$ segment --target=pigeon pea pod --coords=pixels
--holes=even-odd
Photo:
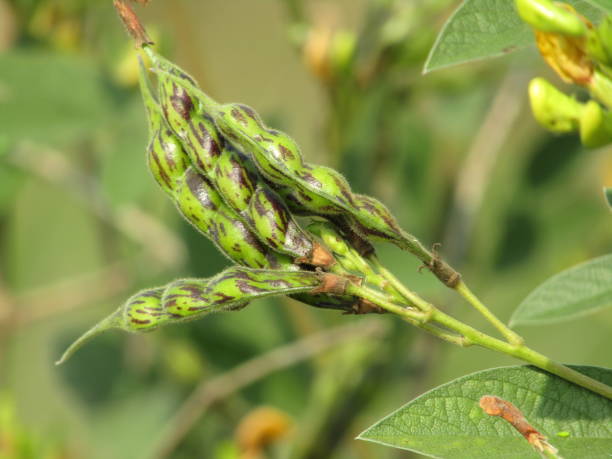
[[[323,267],[329,267],[334,261],[330,254],[321,246],[313,241],[306,232],[302,230],[292,216],[282,199],[264,183],[256,169],[248,157],[238,151],[220,137],[212,120],[207,116],[200,113],[197,102],[181,87],[160,73],[160,103],[165,117],[173,130],[182,140],[185,149],[191,161],[198,171],[209,179],[229,207],[239,215],[263,243],[275,250],[293,257],[297,263],[305,263]],[[173,69],[173,75],[179,74],[179,70]]]
[[[228,207],[210,182],[190,166],[182,178],[177,184],[175,201],[180,212],[203,234],[213,241],[221,252],[237,263],[254,268],[273,268],[296,269],[291,258],[275,251],[260,242],[252,231],[232,209]]]
[[[198,100],[200,108],[213,118],[217,126],[224,136],[250,155],[260,171],[270,181],[274,183],[282,196],[286,199],[290,194],[294,207],[303,206],[303,214],[328,215],[344,215],[346,220],[357,234],[389,241],[417,256],[434,275],[450,288],[454,288],[460,283],[461,275],[437,256],[428,250],[412,235],[401,229],[395,219],[384,205],[373,198],[353,194],[348,184],[342,175],[332,169],[322,166],[313,166],[303,162],[299,149],[290,150],[289,146],[296,144],[286,134],[267,128],[256,113],[251,108],[238,104],[219,105],[191,82],[177,77],[165,69],[164,61],[156,59],[156,54],[151,51],[152,60],[156,63],[158,74],[164,73],[171,80]],[[271,147],[272,143],[278,147]]]
[[[213,186],[194,169],[180,141],[161,116],[161,111],[154,98],[143,69],[141,68],[141,90],[149,119],[149,127],[153,137],[147,148],[148,165],[154,177],[160,186],[171,198],[183,216],[197,229],[214,243],[221,252],[236,263],[254,268],[277,268],[296,269],[289,257],[275,252],[263,244],[259,240],[236,213],[227,206]]]
[[[353,194],[349,185],[343,176],[332,168],[304,163],[298,145],[285,133],[266,127],[253,109],[244,105],[238,104],[219,105],[207,96],[190,80],[177,76],[176,66],[158,58],[152,54],[158,66],[157,71],[160,79],[168,81],[163,86],[173,85],[174,96],[170,98],[175,104],[179,101],[186,101],[187,109],[178,107],[177,113],[189,113],[197,107],[209,116],[213,119],[222,134],[243,151],[249,154],[260,172],[270,181],[275,184],[276,191],[287,201],[291,201],[293,207],[300,207],[303,214],[328,215],[336,215],[349,213],[363,231],[373,237],[391,241],[406,249],[406,236],[386,207],[375,199]],[[168,115],[168,119],[181,117]]]
[[[247,268],[234,266],[210,278],[204,279],[181,279],[162,287],[147,289],[135,294],[112,314],[101,321],[75,341],[65,352],[58,363],[64,363],[76,350],[93,337],[107,330],[115,328],[130,332],[142,332],[151,331],[163,326],[200,318],[211,313],[241,309],[254,300],[270,296],[312,292],[326,285],[338,285],[338,278],[332,274],[304,271],[252,270]]]

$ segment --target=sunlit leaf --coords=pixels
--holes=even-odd
[[[517,308],[510,321],[511,325],[525,325],[542,324],[566,320],[612,306],[612,253],[589,261],[564,271],[547,280],[533,291]]]
[[[612,417],[612,402],[592,392],[538,369],[528,366],[516,366],[486,370],[468,375],[436,388],[415,399],[381,420],[361,434],[358,438],[389,446],[413,451],[433,457],[458,459],[501,458],[536,458],[540,457],[521,435],[503,419],[486,415],[479,406],[479,399],[485,395],[494,395],[512,403],[520,410],[530,424],[546,437],[565,459],[592,457],[605,457],[612,449],[612,430],[610,424]],[[612,370],[595,367],[573,367],[579,371],[608,384],[612,384]],[[556,436],[557,432],[569,432],[565,437]]]
[[[465,0],[451,16],[444,25],[433,46],[424,67],[425,73],[438,69],[475,60],[504,55],[534,43],[534,39],[530,27],[520,19],[511,0]],[[583,0],[568,0],[579,12],[595,22],[601,17],[601,10],[592,6]],[[610,0],[596,0],[600,2],[606,2]]]

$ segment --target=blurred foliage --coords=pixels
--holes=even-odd
[[[87,326],[110,312],[134,291],[180,276],[211,276],[228,264],[210,243],[182,221],[144,169],[145,119],[138,93],[130,47],[109,0],[0,0],[0,394],[0,457],[153,458],[155,442],[196,385],[280,345],[357,318],[286,302],[262,301],[245,310],[137,337],[109,333],[82,349],[66,366],[52,366],[66,345]],[[356,190],[382,198],[407,228],[429,245],[437,242],[491,307],[505,319],[528,292],[555,272],[611,250],[610,214],[601,198],[601,186],[612,186],[611,149],[584,151],[576,138],[547,134],[532,121],[526,98],[527,80],[546,71],[532,50],[504,59],[421,75],[422,66],[436,33],[457,3],[449,0],[226,1],[154,0],[138,12],[154,27],[157,41],[219,101],[239,100],[254,106],[274,125],[294,135],[309,160],[340,168]],[[266,377],[212,406],[196,423],[171,457],[240,458],[239,426],[248,414],[264,405],[291,419],[292,429],[264,447],[270,457],[392,458],[410,455],[353,440],[360,431],[417,394],[460,375],[513,361],[478,349],[455,349],[414,332],[400,321],[388,320],[389,331],[375,342],[355,342]],[[601,313],[564,324],[521,330],[533,347],[558,360],[609,366],[610,314]],[[406,284],[479,325],[478,319],[427,274],[418,274],[418,263],[389,246],[379,246],[381,258]]]

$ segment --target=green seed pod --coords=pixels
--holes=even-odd
[[[529,98],[534,116],[539,123],[551,131],[560,133],[577,131],[579,127],[579,121],[582,111],[582,106],[579,102],[563,93],[556,88],[543,78],[534,78],[529,85]]]
[[[549,0],[515,0],[515,4],[520,17],[527,23],[536,29],[544,32],[559,33],[572,36],[581,36],[585,34],[587,30],[586,26],[579,17],[575,14]]]
[[[608,144],[612,141],[612,117],[609,112],[604,110],[596,101],[590,100],[584,106],[580,120],[580,135],[581,141],[586,147],[595,148]]]
[[[234,266],[208,279],[184,279],[175,281],[163,287],[144,290],[131,297],[125,304],[84,334],[69,347],[57,363],[62,364],[82,345],[91,338],[109,329],[116,328],[131,332],[151,331],[163,326],[200,318],[210,313],[240,309],[246,306],[250,301],[269,296],[311,292],[319,290],[329,285],[344,284],[339,277],[332,274],[304,271],[252,270],[246,268]]]
[[[376,199],[366,196],[353,194],[349,185],[341,174],[328,167],[311,165],[303,162],[297,145],[284,133],[267,128],[251,108],[238,104],[222,105],[215,120],[223,134],[232,139],[244,150],[252,152],[253,159],[260,171],[278,186],[279,193],[295,207],[303,207],[303,213],[311,213],[321,215],[340,215],[349,213],[354,221],[351,225],[354,231],[360,234],[394,243],[402,248],[411,250],[413,238],[403,231],[387,208]]]
[[[141,85],[143,97],[148,114],[150,130],[153,136],[147,150],[149,168],[162,189],[168,193],[183,216],[197,229],[214,243],[223,254],[236,263],[254,268],[290,268],[293,264],[289,258],[272,250],[260,242],[237,214],[227,206],[215,189],[206,179],[200,176],[190,164],[189,158],[179,140],[166,124],[154,99],[143,69],[141,65]]]
[[[213,241],[221,252],[237,263],[254,268],[263,268],[268,267],[276,269],[282,268],[287,269],[294,264],[289,257],[274,251],[260,242],[250,229],[234,211],[227,206],[219,194],[208,180],[202,176],[190,165],[185,174],[182,181],[177,184],[175,199],[178,208],[188,221],[194,225],[199,231]]]
[[[281,198],[265,184],[248,158],[220,138],[213,122],[206,116],[201,114],[197,108],[197,102],[181,87],[161,73],[159,77],[162,109],[169,124],[182,140],[186,151],[197,170],[211,181],[229,207],[237,213],[258,237],[263,242],[276,251],[292,256],[297,263],[305,263],[323,267],[329,267],[334,261],[330,254],[321,246],[313,242],[293,218]]]
[[[300,152],[295,143],[285,134],[266,127],[256,113],[248,107],[238,104],[219,105],[188,80],[173,75],[174,64],[169,65],[148,47],[147,48],[157,68],[158,75],[164,75],[175,84],[185,90],[192,99],[198,100],[198,107],[215,120],[217,127],[225,137],[249,155],[261,173],[275,185],[275,189],[288,201],[291,195],[293,208],[301,206],[304,214],[325,215],[336,216],[350,214],[345,219],[354,232],[390,241],[414,254],[426,263],[427,267],[450,288],[456,286],[460,279],[459,274],[433,254],[427,250],[411,235],[403,231],[387,209],[375,199],[357,195],[353,195],[347,182],[339,173],[327,167],[310,165],[303,162]]]
[[[151,139],[147,148],[147,160],[149,168],[155,180],[164,191],[172,197],[174,193],[174,183],[177,177],[181,177],[189,165],[189,159],[183,150],[179,141],[164,120],[159,106],[153,95],[142,60],[140,60],[139,70],[140,88],[148,118],[149,132]]]
[[[384,313],[385,311],[381,309],[369,301],[361,298],[350,295],[329,295],[303,293],[290,295],[290,297],[305,304],[319,308],[326,309],[340,310],[348,314]]]

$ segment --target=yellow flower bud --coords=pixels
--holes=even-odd
[[[587,39],[585,35],[579,36],[571,36],[566,34],[553,32],[548,32],[535,29],[536,42],[541,54],[550,67],[567,83],[573,83],[584,86],[589,84],[594,71],[594,66],[592,61],[587,52]],[[571,6],[564,4],[558,5],[573,13],[582,20],[588,29],[592,29],[592,24],[585,18],[577,14]]]
[[[593,148],[599,147],[607,144],[612,141],[612,118],[609,112],[604,111],[597,102],[590,100],[584,106],[580,120],[580,135],[581,141],[585,146]]]
[[[542,78],[534,78],[529,85],[529,98],[534,116],[539,123],[551,131],[559,133],[571,132],[576,131],[579,127],[579,122],[582,112],[582,105],[574,99],[558,90],[547,81]]]

